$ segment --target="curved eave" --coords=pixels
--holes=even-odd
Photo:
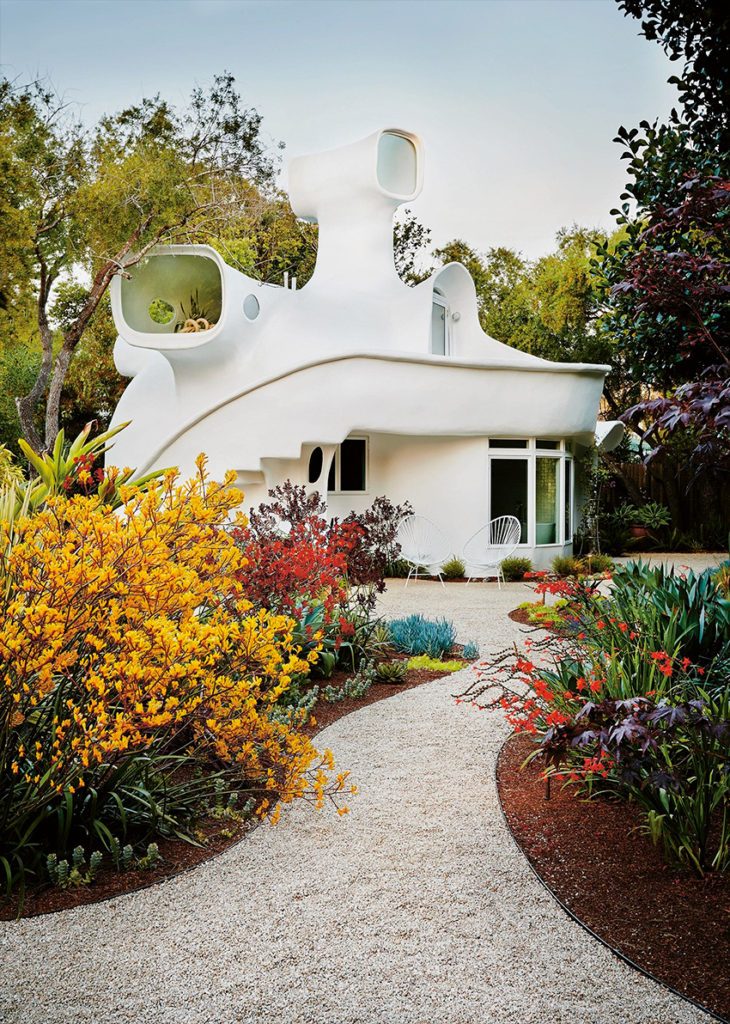
[[[458,362],[442,357],[422,357],[350,353],[308,362],[248,383],[177,423],[155,451],[138,468],[138,473],[162,463],[164,454],[173,455],[187,434],[192,446],[195,437],[202,445],[209,432],[219,438],[236,437],[222,457],[242,459],[247,448],[246,461],[235,464],[250,469],[259,457],[295,457],[304,438],[317,438],[324,443],[338,443],[353,430],[362,429],[417,435],[433,433],[446,436],[510,435],[513,431],[560,436],[593,435],[603,379],[608,367],[550,363],[550,370],[528,364]],[[247,423],[251,437],[241,438],[235,427],[238,418]],[[261,451],[260,433],[252,428],[257,424],[266,425],[266,452]],[[330,396],[323,402],[311,402],[314,394]],[[544,387],[532,375],[539,371],[543,373]],[[286,409],[286,417],[276,414]]]

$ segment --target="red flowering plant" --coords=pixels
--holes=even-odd
[[[594,791],[597,787],[633,800],[646,812],[646,827],[656,843],[662,842],[666,855],[687,865],[697,873],[730,868],[730,691],[727,686],[728,649],[721,630],[725,607],[715,607],[700,577],[668,578],[629,568],[620,572],[608,596],[582,591],[575,609],[581,628],[570,636],[527,637],[525,651],[507,650],[482,667],[478,679],[458,699],[482,708],[500,708],[515,731],[528,733],[537,744],[527,760],[542,760],[545,776]],[[667,610],[660,595],[670,591],[678,604]],[[659,597],[646,582],[662,584]],[[699,630],[690,628],[695,617]]]
[[[298,639],[306,650],[317,644],[322,650],[315,670],[329,676],[338,660],[355,669],[362,658],[375,623],[372,616],[377,594],[384,589],[384,570],[400,519],[408,510],[393,505],[385,498],[378,498],[370,509],[360,515],[353,513],[343,521],[326,519],[326,505],[319,495],[287,481],[269,492],[270,501],[251,511],[248,528],[234,530],[233,535],[246,557],[248,564],[241,574],[249,599],[260,607],[288,614],[299,623]]]

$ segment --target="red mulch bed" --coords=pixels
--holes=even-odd
[[[230,819],[208,818],[198,823],[200,846],[195,846],[183,841],[156,839],[163,862],[153,870],[136,870],[119,873],[110,867],[100,869],[92,884],[64,889],[50,888],[26,892],[21,906],[17,895],[5,905],[0,906],[0,920],[31,917],[93,903],[149,886],[194,867],[233,846],[257,825],[257,820],[240,823]],[[318,699],[312,711],[316,724],[307,726],[304,730],[311,738],[327,726],[353,711],[443,676],[448,673],[426,670],[412,670],[401,684],[374,684],[366,697],[348,698],[334,704]],[[328,680],[315,680],[312,685],[341,687],[353,673],[339,670]]]
[[[667,866],[649,839],[635,828],[644,820],[639,808],[621,801],[602,799],[587,801],[553,783],[549,801],[538,765],[519,770],[534,745],[524,733],[508,740],[500,754],[497,771],[500,800],[513,835],[539,876],[570,911],[608,944],[661,981],[725,1018],[730,1016],[730,876],[717,874],[700,880],[688,872]]]

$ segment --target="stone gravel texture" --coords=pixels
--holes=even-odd
[[[330,809],[318,813],[303,804],[285,808],[278,827],[263,826],[220,857],[165,883],[108,902],[35,919],[0,923],[0,1021],[4,1024],[306,1024],[697,1024],[712,1018],[629,968],[566,916],[537,881],[503,823],[495,789],[494,762],[508,730],[499,716],[454,703],[451,695],[469,684],[473,668],[352,713],[329,727],[317,740],[334,751],[339,766],[350,769],[361,791],[343,819]],[[529,596],[524,584],[451,584],[444,591],[438,583],[392,581],[380,604],[387,618],[415,611],[454,618],[461,641],[478,641],[483,656],[519,639],[521,629],[505,613]]]

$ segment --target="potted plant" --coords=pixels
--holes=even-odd
[[[643,506],[635,511],[635,523],[632,527],[632,535],[636,537],[644,537],[652,535],[670,524],[671,516],[668,508],[659,502],[648,502]]]

